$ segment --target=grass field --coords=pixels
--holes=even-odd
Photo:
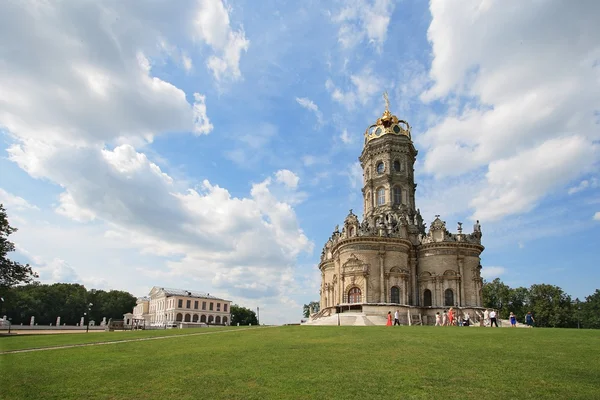
[[[600,383],[600,332],[587,330],[402,327],[294,327],[254,328],[253,329],[194,336],[181,336],[166,339],[24,353],[0,355],[0,398],[7,399],[172,399],[406,399],[410,398],[491,399],[540,399],[544,398],[585,399],[598,398]],[[82,334],[46,336],[43,343],[28,337],[0,337],[0,350],[80,342]],[[157,334],[153,332],[138,332],[140,336]]]

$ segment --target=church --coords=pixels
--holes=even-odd
[[[457,231],[452,234],[438,214],[428,228],[416,204],[416,184],[414,178],[414,166],[418,152],[413,144],[410,125],[390,112],[388,99],[385,93],[386,108],[381,117],[365,131],[363,151],[359,158],[363,173],[362,195],[364,208],[362,220],[350,210],[341,227],[337,225],[323,248],[318,268],[321,273],[320,298],[320,311],[312,315],[308,323],[340,322],[340,317],[363,317],[364,323],[346,323],[351,325],[376,324],[390,311],[399,311],[404,324],[419,323],[433,325],[436,313],[452,307],[475,317],[482,311],[482,285],[480,255],[484,249],[481,243],[482,232],[478,220],[471,233],[463,232],[462,223],[458,222]]]

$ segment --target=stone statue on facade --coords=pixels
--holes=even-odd
[[[479,223],[479,220],[477,220],[473,227],[473,232],[481,232],[481,227]]]

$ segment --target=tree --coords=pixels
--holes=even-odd
[[[137,300],[136,297],[125,291],[112,290],[107,292],[105,291],[92,289],[88,293],[88,302],[93,304],[90,314],[92,319],[99,321],[103,317],[117,319],[123,319],[124,313],[132,312]]]
[[[0,289],[4,289],[12,287],[20,283],[28,283],[39,277],[28,264],[23,265],[15,261],[11,261],[8,257],[8,253],[13,252],[15,248],[14,244],[7,239],[13,233],[18,230],[10,225],[4,206],[0,203]]]
[[[320,311],[319,310],[320,306],[319,302],[315,301],[313,301],[308,304],[304,304],[303,307],[303,314],[305,318],[309,317],[311,313]]]
[[[507,309],[508,312],[513,312],[517,318],[518,321],[524,322],[525,316],[529,310],[527,309],[529,305],[529,290],[523,286],[515,289],[511,288],[509,292],[509,301]]]
[[[233,306],[232,304],[230,309],[231,315],[231,325],[237,325],[238,322],[241,325],[247,325],[251,324],[254,325],[258,325],[257,317],[255,312],[247,308],[239,306],[234,304]]]
[[[484,282],[482,289],[483,305],[485,307],[499,310],[500,318],[507,318],[510,312],[507,307],[510,302],[510,298],[511,290],[509,286],[504,284],[498,277],[491,282]]]
[[[600,290],[596,288],[596,291],[591,295],[586,297],[586,302],[580,303],[581,311],[580,315],[581,317],[581,324],[583,328],[600,329]]]
[[[542,327],[571,327],[576,326],[576,317],[573,312],[573,308],[570,296],[563,292],[561,288],[557,286],[545,284],[531,285],[530,291],[530,308],[536,321],[536,325]]]

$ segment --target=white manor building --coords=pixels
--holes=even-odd
[[[139,298],[132,314],[125,314],[125,324],[129,326],[132,322],[127,319],[137,320],[148,326],[162,326],[177,323],[227,325],[231,322],[230,300],[221,299],[206,293],[177,289],[164,288],[154,286],[147,297]]]

